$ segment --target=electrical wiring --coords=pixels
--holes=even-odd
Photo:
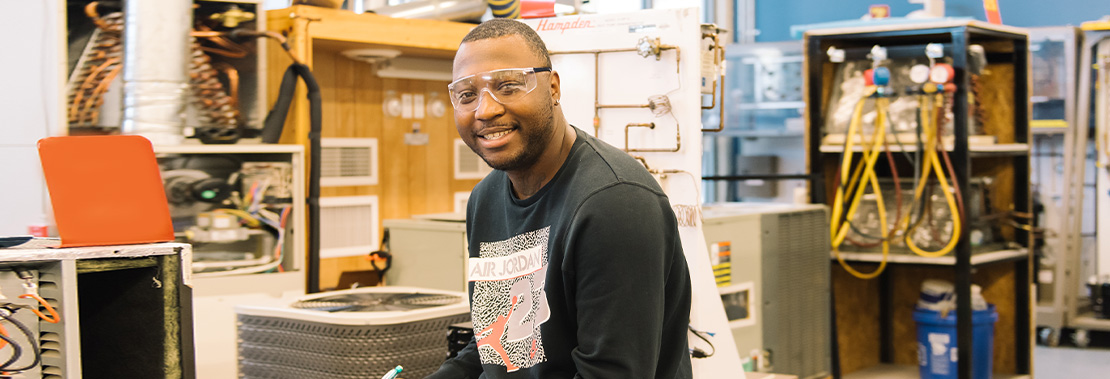
[[[257,227],[261,225],[261,221],[253,215],[245,211],[237,209],[219,208],[212,211],[214,213],[224,213],[234,215],[238,217],[242,220],[246,222],[248,226],[253,227]]]
[[[286,235],[285,230],[288,219],[293,207],[283,207],[277,221],[272,220],[262,212],[274,213],[261,208],[258,213],[253,214],[237,209],[218,209],[213,212],[234,214],[244,219],[248,217],[259,223],[254,226],[266,225],[274,229],[277,235],[272,254],[267,254],[257,259],[247,260],[204,262],[193,262],[193,270],[202,271],[219,268],[238,267],[233,269],[211,272],[196,272],[196,277],[216,277],[236,275],[250,273],[258,273],[273,270],[284,272],[282,262]]]
[[[881,95],[875,97],[876,117],[870,141],[870,147],[865,149],[853,175],[849,175],[854,154],[853,145],[857,131],[862,136],[861,124],[864,105],[867,99],[877,94],[878,87],[870,86],[857,103],[849,125],[840,164],[839,177],[851,177],[847,186],[837,186],[830,224],[830,235],[832,239],[832,247],[838,263],[850,274],[861,279],[875,278],[885,270],[889,253],[888,232],[885,206],[881,198],[881,190],[874,166],[885,143],[886,121],[886,108],[889,104],[889,100]],[[877,269],[869,273],[860,272],[847,263],[841,254],[839,247],[845,241],[849,229],[848,224],[857,210],[861,199],[868,186],[880,198],[876,202],[881,234],[882,258]],[[845,200],[851,199],[846,213],[844,209]],[[861,145],[867,142],[861,138]],[[858,183],[858,188],[852,189]]]
[[[19,372],[28,370],[38,366],[41,361],[41,352],[37,345],[37,336],[21,322],[12,317],[14,310],[8,309],[8,311],[0,311],[0,318],[11,323],[17,327],[26,337],[34,354],[34,358],[32,362],[23,367],[15,368],[10,368],[6,366],[0,366],[0,371],[9,372]],[[11,343],[10,339],[8,342]]]
[[[17,343],[5,332],[0,334],[0,338],[3,342],[0,347],[8,345],[12,347],[13,352],[11,357],[2,364],[0,364],[0,369],[8,367],[19,359],[22,355],[22,347]],[[7,372],[4,373],[7,375]]]
[[[275,246],[274,257],[275,261],[279,262],[277,268],[278,272],[284,272],[284,268],[280,263],[283,258],[283,249],[286,235],[285,230],[286,222],[291,211],[292,207],[285,207],[282,212],[280,220],[279,237]]]
[[[281,261],[269,259],[270,255],[267,255],[267,260],[269,263],[250,267],[206,273],[195,273],[194,276],[198,278],[217,277],[232,276],[246,274],[260,273],[276,269],[281,263]]]
[[[19,298],[24,299],[30,298],[36,300],[41,308],[46,309],[50,316],[44,314],[36,308],[31,308],[29,309],[42,320],[51,323],[57,323],[61,320],[55,309],[43,298],[36,294],[30,293],[18,296]]]
[[[712,357],[715,353],[715,347],[713,343],[703,334],[708,334],[709,336],[713,336],[713,334],[708,332],[699,331],[695,329],[691,326],[688,326],[689,331],[697,337],[705,342],[709,345],[711,351],[707,353],[703,350],[695,347],[690,348],[691,353],[691,357],[696,359],[707,358]]]

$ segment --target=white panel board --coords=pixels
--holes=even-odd
[[[700,10],[694,8],[645,10],[631,13],[574,16],[524,21],[537,30],[551,52],[634,48],[642,37],[660,38],[662,44],[680,47],[681,60],[676,62],[676,50],[665,50],[659,59],[642,57],[633,52],[600,54],[598,74],[600,86],[597,96],[602,104],[648,104],[648,96],[666,94],[670,99],[672,114],[656,117],[649,109],[601,109],[598,136],[616,147],[625,147],[625,124],[656,122],[655,129],[637,128],[629,132],[628,145],[633,148],[672,148],[676,146],[676,131],[681,133],[681,150],[668,153],[634,153],[644,157],[652,169],[683,170],[685,174],[672,174],[658,178],[674,206],[691,206],[700,204],[702,155],[701,142],[701,117],[699,85]],[[693,360],[694,378],[745,378],[709,263],[703,232],[699,221],[696,226],[679,228],[690,270],[693,292],[691,323],[696,329],[716,333],[716,354],[710,358]],[[561,104],[569,122],[588,132],[593,133],[595,72],[593,54],[554,54],[552,58],[554,69],[559,73],[562,85]]]

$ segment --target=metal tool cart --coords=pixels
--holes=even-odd
[[[807,170],[812,176],[811,201],[830,205],[833,252],[834,378],[918,378],[919,344],[912,315],[925,279],[952,280],[957,298],[953,360],[958,378],[971,379],[975,367],[992,366],[996,378],[1026,377],[1031,372],[1032,328],[1031,280],[1030,171],[1029,39],[1024,29],[967,20],[925,20],[907,24],[808,30],[804,40],[806,52],[805,75]],[[973,349],[973,282],[997,311],[992,352],[986,357]]]

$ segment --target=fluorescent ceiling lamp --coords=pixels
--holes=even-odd
[[[424,80],[451,81],[452,77],[452,61],[440,59],[412,58],[399,57],[390,60],[385,63],[378,66],[377,75],[383,78],[417,79]]]

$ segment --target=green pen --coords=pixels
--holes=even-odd
[[[399,365],[389,371],[384,375],[383,375],[381,379],[394,379],[402,372],[403,368],[401,365]]]

